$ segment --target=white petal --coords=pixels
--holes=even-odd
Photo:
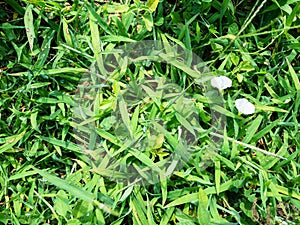
[[[235,105],[239,112],[243,114],[249,115],[254,113],[255,111],[255,106],[246,99],[244,98],[240,99],[236,99],[235,101]]]
[[[211,79],[211,85],[219,90],[223,90],[232,86],[232,80],[229,78],[225,76],[218,76],[220,77],[215,77]]]

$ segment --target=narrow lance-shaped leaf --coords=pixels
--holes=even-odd
[[[218,196],[220,192],[221,174],[221,169],[220,162],[217,158],[217,160],[215,160],[215,178],[216,192]]]
[[[289,59],[286,59],[289,69],[289,71],[292,77],[296,90],[299,91],[300,89],[300,84],[299,79],[294,69],[291,65],[289,61],[287,60]]]
[[[8,137],[5,138],[5,145],[4,143],[1,147],[0,145],[0,153],[4,152],[10,149],[24,136],[25,132],[25,131],[17,135],[15,135]]]
[[[200,188],[198,194],[198,220],[200,225],[209,225],[210,223],[210,214],[208,210],[207,209],[208,201],[208,197],[206,193],[203,189]]]
[[[41,170],[34,168],[32,168],[36,171],[42,176],[48,180],[51,183],[60,188],[65,190],[74,196],[85,201],[93,203],[99,207],[100,209],[105,210],[105,211],[114,215],[118,216],[119,213],[113,210],[108,206],[104,205],[106,204],[101,203],[94,198],[93,194],[87,191],[82,188],[71,184],[64,180],[50,174],[42,170]]]
[[[24,21],[26,32],[29,44],[30,49],[32,52],[33,48],[33,44],[35,36],[34,27],[33,19],[33,15],[32,11],[33,5],[29,4],[31,5],[28,5],[25,12]]]
[[[70,46],[72,46],[72,41],[71,36],[70,34],[68,25],[66,19],[64,19],[62,20],[63,28],[63,32],[66,43]]]

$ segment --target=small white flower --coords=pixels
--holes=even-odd
[[[255,111],[255,106],[246,99],[244,98],[240,99],[236,99],[235,101],[235,105],[239,112],[240,113],[248,115],[253,114]]]
[[[223,90],[232,86],[232,80],[229,78],[225,76],[218,76],[220,77],[215,77],[211,79],[211,85],[219,90]]]

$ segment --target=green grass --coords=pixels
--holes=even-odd
[[[73,1],[0,1],[0,224],[222,224],[300,224],[300,157],[299,107],[300,103],[299,63],[300,1],[185,0],[175,2],[164,0],[143,1]],[[151,52],[153,57],[145,56],[142,60],[131,63],[124,57],[117,60],[118,65],[113,64],[112,55],[120,56],[116,49],[132,50],[135,42],[152,40],[164,43],[165,52]],[[196,68],[190,69],[192,52],[203,60],[198,66],[206,65],[210,70],[209,76],[227,76],[233,81],[232,87],[217,93],[198,80]],[[235,106],[235,99],[245,98],[255,105],[256,110],[253,115],[240,115]],[[183,63],[177,58],[169,64],[156,62],[157,57],[165,59],[172,56],[174,43],[186,50]],[[164,161],[174,150],[183,163],[174,164]],[[79,102],[84,111],[75,110]],[[88,86],[83,81],[94,82],[94,86]],[[185,151],[191,142],[193,151]],[[214,115],[224,119],[219,124]],[[211,127],[226,124],[218,128],[219,133]],[[170,178],[163,175],[167,172],[171,173]]]

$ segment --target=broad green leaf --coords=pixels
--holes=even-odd
[[[200,184],[206,185],[210,185],[210,186],[214,184],[212,183],[211,182],[200,178],[200,177],[193,175],[190,174],[187,176],[182,172],[175,171],[174,174],[175,175],[180,177],[190,182],[198,182]]]
[[[54,201],[54,208],[58,215],[62,216],[66,216],[67,214],[71,209],[71,207],[69,203],[68,195],[63,190],[59,190]]]
[[[78,198],[88,202],[93,202],[94,200],[94,196],[93,194],[88,192],[82,188],[74,185],[56,176],[52,175],[47,172],[38,169],[33,167],[34,170],[37,171],[37,172],[51,183],[58,187],[67,191],[71,194]]]
[[[27,43],[26,43],[19,47],[13,42],[12,43],[12,44],[17,54],[18,58],[18,62],[20,62],[23,50]]]
[[[293,22],[295,17],[297,17],[298,12],[299,14],[300,6],[300,2],[297,0],[298,1],[296,5],[293,9],[291,13],[290,12],[290,16],[289,14],[286,21],[286,26],[290,27],[291,26]]]
[[[165,139],[164,140],[164,135],[163,134],[159,134],[156,138],[155,141],[155,145],[154,143],[153,149],[157,149],[161,148],[163,144]]]
[[[68,105],[72,106],[76,106],[77,103],[69,96],[64,94],[60,94],[56,95],[52,94],[58,99],[46,97],[42,97],[36,100],[37,102],[42,103],[51,104],[66,103]]]
[[[135,186],[132,185],[128,187],[123,194],[119,201],[122,202],[126,200],[131,194],[133,190],[133,187]]]
[[[146,14],[142,16],[143,19],[147,30],[150,31],[152,30],[153,26],[153,19],[151,14]]]
[[[108,13],[124,13],[128,11],[129,9],[129,7],[125,4],[108,4],[106,5]]]
[[[140,111],[140,107],[138,105],[135,109],[133,114],[131,118],[130,124],[131,130],[132,128],[133,133],[136,133],[136,131],[138,127],[138,123]]]
[[[93,48],[94,55],[96,59],[97,65],[102,75],[104,75],[106,74],[106,70],[105,70],[103,61],[101,53],[101,49],[100,45],[101,43],[99,31],[98,25],[95,21],[93,14],[92,14],[90,10],[89,17],[89,23],[91,32],[91,36]]]

